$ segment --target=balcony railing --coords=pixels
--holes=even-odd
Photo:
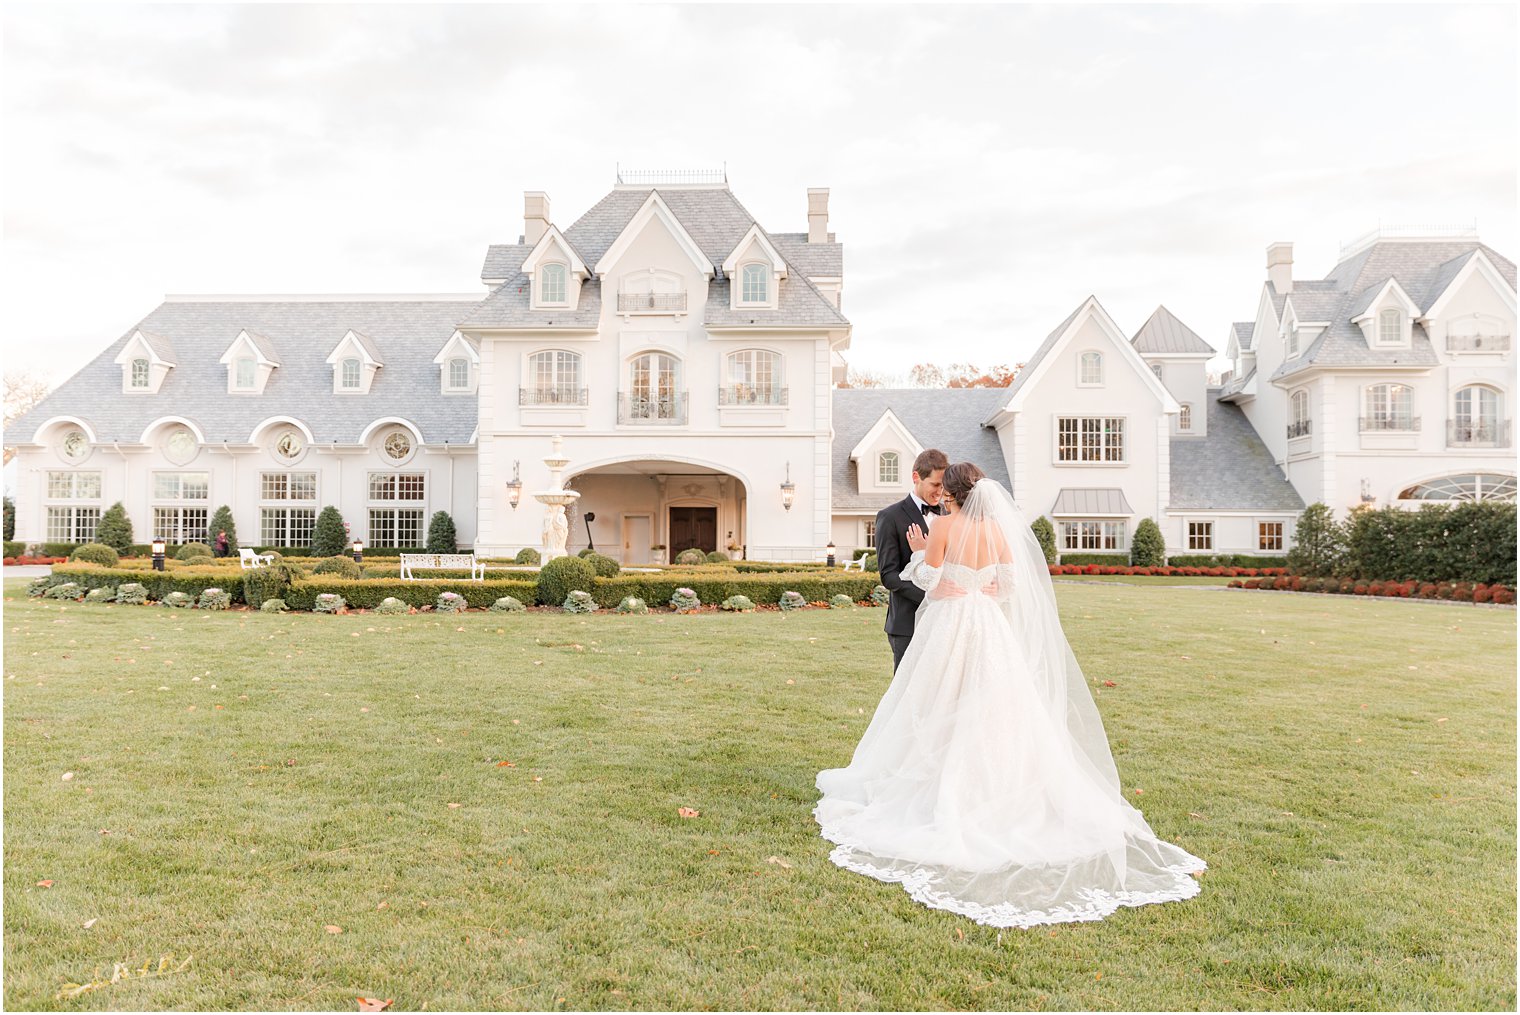
[[[1416,416],[1398,415],[1360,417],[1360,432],[1417,432],[1421,430],[1421,418]]]
[[[1447,335],[1446,342],[1446,352],[1508,352],[1511,347],[1511,335]]]
[[[788,389],[784,387],[765,385],[732,384],[719,388],[718,401],[720,406],[786,406],[788,402]]]
[[[1480,447],[1507,448],[1511,446],[1511,433],[1512,421],[1485,420],[1469,421],[1454,420],[1447,423],[1447,445],[1454,447]]]
[[[619,293],[617,297],[618,313],[634,313],[638,312],[653,313],[684,313],[687,309],[687,293]]]
[[[519,406],[572,406],[583,407],[588,405],[588,389],[571,387],[557,386],[553,387],[519,388]]]
[[[1312,420],[1307,419],[1287,424],[1287,437],[1291,439],[1310,435]]]
[[[623,424],[684,425],[688,419],[688,395],[685,391],[660,394],[645,394],[620,392],[618,396],[618,423]]]

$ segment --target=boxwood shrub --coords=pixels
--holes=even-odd
[[[188,560],[193,557],[200,556],[215,558],[211,546],[198,542],[190,542],[180,546],[174,555],[177,560]]]
[[[104,544],[88,543],[80,546],[73,551],[69,557],[70,562],[84,562],[98,564],[108,567],[115,567],[119,562],[120,557],[115,549]]]
[[[550,561],[541,568],[537,585],[538,602],[543,605],[560,606],[572,591],[590,591],[596,575],[594,567],[583,558],[572,556],[561,556]]]

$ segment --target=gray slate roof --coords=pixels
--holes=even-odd
[[[1008,399],[1008,388],[972,388],[960,389],[833,389],[832,506],[834,511],[878,510],[902,498],[905,494],[861,493],[855,463],[850,461],[849,454],[886,411],[890,409],[924,448],[940,448],[952,462],[972,460],[1007,489],[1010,485],[1001,442],[995,431],[980,424]]]
[[[138,329],[143,339],[157,358],[167,363],[178,363],[175,350],[172,343],[167,336],[148,331],[144,329]]]
[[[397,415],[418,425],[427,443],[467,443],[477,425],[477,400],[474,396],[440,394],[440,367],[431,361],[455,331],[455,323],[472,305],[467,301],[396,301],[273,302],[251,301],[172,301],[163,303],[6,431],[7,443],[30,442],[39,423],[58,415],[78,416],[90,424],[100,441],[137,442],[150,422],[171,414],[194,420],[209,442],[245,443],[255,426],[269,417],[286,415],[305,423],[319,443],[354,443],[374,420]],[[122,393],[122,368],[112,361],[137,329],[167,338],[179,354],[157,393],[127,395]],[[236,395],[227,393],[227,367],[217,361],[243,329],[266,337],[282,354],[261,395]],[[365,334],[383,361],[367,394],[333,394],[333,369],[325,359],[350,329]]]
[[[268,337],[252,331],[246,331],[248,338],[255,346],[264,359],[279,366],[280,360],[272,342]]]
[[[1113,514],[1129,515],[1134,513],[1121,488],[1063,488],[1058,491],[1054,504],[1047,513],[1052,516],[1063,515]]]
[[[1217,401],[1222,389],[1210,388],[1205,403],[1207,407],[1206,437],[1174,436],[1170,438],[1170,497],[1167,509],[1172,511],[1196,509],[1286,511],[1301,511],[1305,505],[1241,409],[1233,404]]]
[[[1141,353],[1193,353],[1212,356],[1216,350],[1163,306],[1159,306],[1131,340],[1133,346]]]
[[[1279,293],[1271,283],[1266,284],[1276,312],[1281,317],[1286,300],[1291,298],[1300,321],[1331,321],[1330,326],[1296,359],[1285,362],[1272,374],[1272,381],[1311,366],[1435,366],[1440,362],[1423,325],[1413,324],[1411,349],[1369,349],[1360,326],[1352,323],[1389,279],[1394,278],[1420,309],[1425,311],[1454,280],[1462,265],[1481,249],[1513,289],[1516,283],[1516,266],[1497,252],[1475,240],[1424,240],[1420,241],[1379,241],[1336,265],[1324,280],[1306,282],[1294,281],[1291,295]]]
[[[1234,322],[1232,326],[1235,339],[1241,350],[1248,351],[1252,349],[1252,339],[1255,327],[1255,321]]]
[[[756,220],[726,188],[659,190],[660,196],[715,270],[704,312],[704,323],[720,326],[775,325],[783,326],[842,327],[850,323],[807,277],[842,274],[842,247],[839,243],[806,244],[806,234],[765,234],[788,264],[787,277],[779,283],[778,306],[773,310],[730,310],[729,281],[723,277],[722,264]],[[464,326],[544,328],[551,319],[556,327],[593,327],[600,312],[599,282],[595,307],[585,306],[590,283],[582,288],[581,304],[574,315],[529,310],[530,292],[520,266],[532,247],[519,244],[490,246],[482,270],[482,279],[506,279],[482,305],[479,315]],[[562,232],[590,268],[595,267],[655,189],[615,189]]]

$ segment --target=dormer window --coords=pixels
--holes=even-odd
[[[275,370],[281,365],[271,340],[264,336],[245,329],[241,331],[220,357],[219,362],[227,367],[227,388],[229,393],[260,394]]]
[[[134,358],[131,362],[131,375],[130,384],[133,389],[148,389],[150,382],[150,364],[148,358]]]
[[[1403,339],[1402,314],[1398,309],[1390,308],[1380,312],[1378,319],[1378,345],[1396,345],[1401,344]]]
[[[564,304],[568,303],[567,282],[568,273],[566,266],[560,263],[551,263],[540,266],[539,291],[539,303],[544,304]]]
[[[769,301],[769,282],[770,268],[763,264],[753,263],[743,265],[741,279],[741,302],[748,304],[762,304]]]
[[[254,359],[250,357],[240,357],[235,362],[235,388],[242,390],[250,390],[254,388],[256,376],[256,365]]]
[[[463,357],[457,357],[448,360],[448,385],[451,390],[466,390],[469,386],[469,360]]]
[[[357,358],[351,358],[342,359],[340,385],[345,390],[359,390],[361,383],[361,361]]]
[[[1188,431],[1192,429],[1191,424],[1192,408],[1190,404],[1186,403],[1182,403],[1180,408],[1179,419],[1179,430]]]
[[[113,362],[122,369],[122,392],[129,394],[157,394],[169,372],[175,367],[175,357],[173,349],[167,338],[139,330],[134,332],[116,356]]]
[[[1103,384],[1103,359],[1101,353],[1092,351],[1082,353],[1080,358],[1079,377],[1079,384],[1085,386],[1098,386]]]
[[[894,485],[899,482],[900,472],[900,455],[894,451],[880,453],[878,460],[878,485]]]
[[[1284,332],[1286,351],[1286,358],[1290,359],[1297,358],[1300,354],[1297,328],[1289,322],[1285,322],[1285,332]]]

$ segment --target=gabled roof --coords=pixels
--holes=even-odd
[[[889,410],[924,448],[939,448],[954,462],[971,460],[1006,487],[1010,486],[1002,445],[996,432],[979,424],[1007,398],[1007,389],[985,388],[949,389],[882,389],[833,389],[832,393],[832,506],[834,511],[874,511],[900,500],[903,494],[860,493],[857,465],[849,456],[865,435]]]
[[[738,266],[738,258],[751,244],[758,245],[763,251],[775,270],[784,276],[787,269],[786,260],[757,223],[751,225],[744,235],[735,245],[721,265],[724,275],[731,277]]]
[[[229,364],[241,344],[251,348],[262,365],[279,366],[280,362],[272,343],[266,336],[243,329],[218,361],[223,364]]]
[[[327,364],[336,364],[346,349],[353,349],[359,352],[367,364],[380,368],[384,364],[373,339],[359,331],[350,328],[338,342],[326,359]]]
[[[1167,510],[1230,510],[1301,511],[1305,505],[1240,407],[1217,400],[1222,389],[1210,388],[1205,399],[1207,437],[1171,436],[1170,441],[1170,490]]]
[[[1407,313],[1413,316],[1419,315],[1419,308],[1395,278],[1390,277],[1381,282],[1368,287],[1348,304],[1347,312],[1352,322],[1357,322],[1363,318],[1373,306],[1383,301],[1386,294],[1391,294]]]
[[[560,232],[557,227],[551,224],[533,247],[520,265],[520,269],[524,274],[533,275],[538,263],[553,250],[559,250],[568,258],[572,272],[584,278],[589,272],[587,265],[575,248]]]
[[[1175,399],[1140,357],[1140,355],[1094,296],[1089,296],[1044,341],[1007,389],[1008,397],[1005,403],[985,419],[989,423],[1001,413],[1018,411],[1023,400],[1022,393],[1048,370],[1048,359],[1088,317],[1095,320],[1111,338],[1120,355],[1131,357],[1131,366],[1162,403],[1164,411],[1176,412],[1181,410]]]
[[[1255,322],[1249,321],[1247,322],[1236,322],[1232,323],[1233,334],[1238,345],[1242,351],[1252,351],[1252,339],[1255,327]]]
[[[1212,356],[1216,351],[1191,329],[1177,318],[1165,306],[1159,306],[1131,341],[1137,351],[1142,353],[1194,353],[1205,356]]]
[[[854,446],[849,453],[850,460],[858,462],[887,432],[896,433],[903,441],[910,458],[914,458],[923,451],[924,447],[894,413],[888,408]]]
[[[129,335],[114,359],[114,363],[121,364],[126,361],[129,349],[136,347],[146,350],[152,359],[161,364],[172,367],[177,366],[177,358],[173,345],[167,337],[139,328]]]
[[[1461,289],[1460,283],[1476,272],[1487,276],[1500,290],[1512,312],[1515,307],[1516,297],[1512,271],[1509,278],[1479,249],[1469,254],[1449,261],[1439,269],[1427,295],[1422,317],[1433,318],[1443,312],[1450,296]]]
[[[479,364],[480,356],[478,345],[474,340],[465,336],[456,330],[444,344],[432,362],[436,364],[443,364],[458,352],[463,352],[472,363]]]
[[[698,272],[711,277],[717,269],[711,258],[706,255],[679,219],[675,216],[658,191],[652,191],[607,248],[596,260],[593,270],[599,277],[603,277],[638,237],[649,222],[658,221],[662,223]]]
[[[88,417],[97,441],[136,443],[150,424],[171,414],[192,420],[210,442],[244,443],[260,423],[276,417],[303,421],[317,443],[353,443],[376,418],[398,416],[416,422],[428,442],[468,443],[477,423],[477,400],[439,397],[434,353],[454,332],[456,319],[472,304],[459,300],[197,300],[164,302],[6,430],[6,443],[31,442],[39,424],[55,416]],[[245,330],[265,337],[281,351],[281,369],[273,372],[259,397],[231,398],[226,395],[226,367],[220,363],[226,337]],[[386,366],[374,378],[369,393],[334,397],[327,355],[335,339],[351,330],[365,334],[386,349]],[[121,372],[113,360],[139,329],[171,344],[179,358],[156,393],[123,397]]]

